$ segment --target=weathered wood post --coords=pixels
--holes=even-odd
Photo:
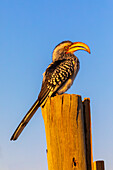
[[[104,170],[104,161],[99,161],[93,162],[92,136],[91,123],[90,103],[90,99],[86,97],[82,103],[81,96],[73,94],[72,95],[68,94],[64,94],[62,95],[58,95],[54,97],[49,98],[47,101],[46,105],[42,109],[42,113],[44,121],[46,134],[47,146],[47,148],[48,170]]]
[[[95,161],[93,164],[93,170],[104,170],[105,169],[104,166],[104,161],[102,160],[100,161]]]
[[[42,113],[44,121],[46,134],[47,146],[47,148],[48,170],[87,170],[86,155],[85,137],[84,128],[83,103],[82,105],[82,103],[81,96],[72,94],[73,95],[66,94],[62,94],[64,95],[59,95],[48,99],[46,105],[42,109]]]
[[[90,100],[89,98],[85,98],[83,102],[82,101],[83,105],[83,109],[84,123],[84,128],[85,138],[86,154],[87,170],[92,170],[93,166],[93,156],[92,141],[92,134],[91,123],[91,119],[90,104]]]

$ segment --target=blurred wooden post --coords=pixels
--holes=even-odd
[[[54,97],[48,98],[47,102],[42,110],[42,113],[44,121],[46,134],[47,146],[47,148],[48,170],[87,170],[86,156],[86,152],[84,126],[83,106],[81,98],[79,95],[74,95],[65,94],[61,95],[58,95]]]
[[[93,170],[104,170],[105,169],[104,166],[104,161],[95,161],[93,164]]]

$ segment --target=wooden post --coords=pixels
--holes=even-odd
[[[87,170],[86,155],[85,141],[84,128],[83,107],[82,101],[80,96],[72,94],[73,95],[66,94],[62,94],[64,95],[58,95],[54,97],[49,98],[46,103],[44,107],[43,109],[42,107],[42,113],[44,121],[46,134],[47,146],[47,148],[48,170]]]
[[[84,123],[85,136],[86,152],[86,158],[87,166],[87,170],[92,170],[93,166],[93,156],[92,141],[92,135],[91,124],[91,120],[90,105],[90,100],[89,98],[85,98],[83,102],[83,107]]]
[[[101,161],[95,161],[93,164],[93,170],[104,170],[105,169],[104,166],[104,161],[103,160]]]

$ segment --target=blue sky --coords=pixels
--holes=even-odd
[[[84,97],[89,97],[91,101],[92,127],[93,141],[93,161],[101,159],[105,161],[106,169],[112,170],[113,148],[113,113],[112,109],[113,99],[113,37],[113,1],[109,0],[97,1],[84,0],[78,1],[74,0],[70,1],[64,0],[59,1],[45,0],[39,1],[23,0],[1,0],[0,5],[0,134],[1,138],[0,143],[0,170],[32,170],[43,170],[47,169],[46,150],[46,140],[43,120],[41,113],[41,109],[39,109],[20,137],[16,142],[11,142],[9,139],[20,121],[37,98],[41,87],[42,75],[46,68],[51,63],[52,55],[51,57],[52,51],[57,44],[64,40],[81,41],[89,45],[91,51],[91,55],[83,51],[75,52],[80,61],[80,70],[74,83],[68,93],[81,95],[83,100]]]

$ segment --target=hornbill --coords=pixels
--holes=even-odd
[[[78,58],[74,55],[74,52],[78,50],[84,50],[90,53],[90,49],[89,48],[85,43],[79,42],[63,41],[54,48],[52,56],[52,62],[47,68],[43,75],[43,78],[41,90],[39,94],[38,98],[27,113],[23,119],[20,123],[12,136],[10,140],[16,140],[19,136],[27,124],[40,106],[44,106],[48,98],[48,97],[53,96],[56,94],[61,94],[67,91],[73,83],[74,80],[79,70],[79,62]]]

